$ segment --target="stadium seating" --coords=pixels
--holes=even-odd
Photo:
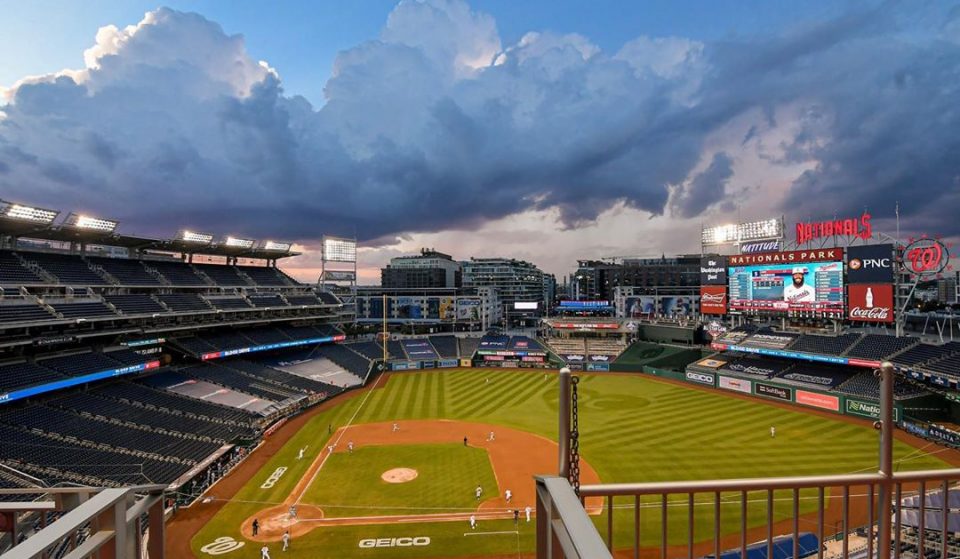
[[[173,414],[162,410],[144,408],[99,396],[95,393],[79,392],[66,395],[55,399],[49,404],[80,414],[87,414],[152,428],[165,432],[178,433],[188,438],[204,437],[223,442],[229,442],[239,437],[252,437],[251,429],[211,421],[206,419]]]
[[[313,327],[307,326],[301,326],[281,325],[276,327],[279,330],[292,339],[306,339],[330,335],[323,332]]]
[[[24,267],[19,259],[13,252],[5,251],[0,251],[0,285],[8,285],[37,284],[44,283],[43,279],[28,268]]]
[[[227,361],[221,364],[256,379],[264,379],[285,388],[311,394],[326,393],[328,397],[342,391],[342,389],[322,382],[292,374],[251,361],[235,359]]]
[[[355,343],[345,344],[346,347],[364,356],[369,360],[383,359],[383,347],[377,343],[373,342],[357,342]]]
[[[355,374],[361,378],[366,378],[370,368],[370,360],[362,356],[340,344],[329,344],[316,347],[316,353],[326,358],[347,370]]]
[[[512,336],[509,340],[508,345],[508,349],[518,351],[544,351],[543,346],[537,341],[531,338],[524,336]]]
[[[19,253],[25,261],[34,262],[49,274],[57,279],[59,284],[72,285],[108,285],[107,281],[91,269],[86,261],[74,255],[26,252]]]
[[[178,338],[174,341],[175,345],[179,346],[189,353],[195,355],[199,355],[212,352],[219,351],[219,349],[211,344],[200,338],[193,336]]]
[[[108,317],[116,316],[116,314],[108,307],[98,300],[89,300],[73,299],[72,302],[46,302],[51,308],[65,319]]]
[[[828,390],[836,387],[860,371],[845,367],[829,366],[800,363],[776,377],[778,381],[797,386],[822,390]]]
[[[31,386],[62,380],[64,376],[48,368],[32,363],[24,362],[0,364],[0,393],[4,393]]]
[[[324,304],[329,305],[338,305],[342,303],[336,296],[328,292],[321,291],[316,294]]]
[[[206,286],[210,284],[197,274],[189,264],[180,262],[164,261],[144,260],[143,265],[160,273],[169,284],[175,286]]]
[[[916,338],[900,337],[885,335],[867,334],[855,345],[847,352],[848,356],[866,359],[881,360],[907,349],[915,345],[920,341]]]
[[[162,284],[156,276],[151,275],[139,260],[122,258],[112,258],[88,257],[87,261],[95,268],[99,267],[113,278],[121,285],[154,286],[158,286]]]
[[[281,296],[277,294],[248,294],[248,300],[256,307],[266,308],[271,307],[284,307],[288,306],[287,304]]]
[[[252,286],[251,282],[239,275],[236,268],[232,266],[209,264],[193,264],[194,268],[209,278],[216,284],[220,286]]]
[[[457,340],[456,337],[447,335],[442,335],[440,336],[432,336],[430,340],[433,346],[441,358],[445,358],[454,359],[459,357]]]
[[[783,360],[768,359],[746,356],[744,356],[728,363],[719,370],[748,378],[770,378],[782,374],[789,369],[794,366],[794,362]]]
[[[879,399],[880,383],[880,379],[869,370],[858,373],[838,387],[835,391],[854,396],[860,396],[873,399]],[[927,392],[922,389],[904,381],[899,378],[895,378],[894,387],[894,398],[908,398],[922,395]]]
[[[251,279],[256,285],[263,286],[286,286],[295,285],[297,283],[276,268],[270,267],[238,266],[237,269]]]
[[[36,405],[28,405],[9,409],[0,410],[0,421],[9,425],[38,430],[43,432],[109,446],[113,449],[145,454],[160,459],[171,457],[194,463],[207,457],[219,448],[218,444],[182,438],[147,430],[142,430],[97,420],[52,408]]]
[[[406,359],[408,358],[403,348],[402,344],[398,341],[391,340],[387,342],[387,350],[389,359]]]
[[[196,294],[184,293],[176,293],[172,294],[161,294],[156,297],[173,312],[214,311],[206,301]]]
[[[251,308],[248,302],[243,297],[207,297],[206,300],[212,305],[219,310],[247,310]]]
[[[156,360],[158,355],[148,356],[141,355],[130,349],[120,349],[104,352],[105,356],[123,365],[134,365]]]
[[[12,304],[4,303],[0,305],[0,323],[11,323],[42,321],[56,318],[44,308],[33,303],[25,302],[24,303]]]
[[[837,336],[802,335],[792,346],[791,350],[811,353],[829,355],[842,355],[855,343],[860,340],[860,334],[844,334]]]
[[[936,345],[920,344],[900,354],[895,356],[891,359],[894,364],[904,367],[911,367],[946,358],[960,353],[960,342],[949,342],[942,345]]]
[[[414,338],[410,339],[404,339],[400,341],[407,358],[414,360],[434,360],[439,359],[439,355],[430,342],[429,338]]]
[[[292,341],[290,337],[276,328],[267,327],[261,328],[247,329],[243,330],[243,336],[258,345],[265,345]]]
[[[89,485],[125,485],[149,483],[170,483],[184,473],[190,466],[139,456],[135,457],[121,452],[86,447],[79,444],[16,428],[0,425],[0,438],[5,444],[0,445],[0,461],[13,464],[18,468],[46,480],[51,484],[67,481]]]
[[[205,364],[187,368],[180,371],[184,374],[267,400],[279,403],[291,398],[304,395],[300,392],[295,390],[283,388],[264,381],[260,381],[236,371],[217,365]]]
[[[293,306],[314,306],[324,304],[314,294],[297,294],[295,295],[289,294],[284,296],[288,303]]]
[[[198,334],[199,337],[212,346],[220,350],[226,350],[243,348],[257,345],[239,331],[234,332],[221,332],[217,333],[205,332]]]
[[[922,366],[922,369],[932,372],[947,375],[956,378],[960,378],[960,355],[955,355],[943,359],[927,363]]]
[[[154,407],[173,414],[198,417],[215,422],[238,426],[251,427],[256,417],[254,413],[248,411],[194,399],[166,391],[153,389],[139,383],[127,382],[99,385],[94,392],[98,397],[104,397],[128,403],[132,405]]]
[[[126,294],[124,295],[103,295],[104,300],[112,305],[121,312],[126,315],[166,313],[168,311],[148,294]]]
[[[37,364],[57,371],[69,376],[77,376],[120,368],[122,365],[102,353],[92,352],[88,352],[38,360]]]
[[[471,338],[465,337],[463,338],[459,338],[460,356],[464,359],[472,359],[479,346],[480,340],[479,338]]]
[[[485,335],[479,342],[478,349],[485,350],[506,350],[511,337],[503,335]]]

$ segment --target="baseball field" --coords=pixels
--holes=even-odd
[[[526,506],[535,507],[532,475],[556,473],[557,372],[456,369],[391,374],[379,378],[372,386],[335,399],[295,419],[276,432],[234,472],[211,489],[208,501],[180,511],[168,528],[168,549],[201,557],[258,558],[265,544],[273,557],[343,558],[348,557],[515,557],[533,552],[535,519],[526,520]],[[584,374],[579,384],[581,449],[584,482],[633,482],[868,472],[876,467],[877,433],[868,422],[811,412],[634,374]],[[943,468],[958,461],[953,451],[903,438],[896,441],[895,454],[899,470]],[[683,507],[671,508],[667,524],[672,544],[687,541],[685,497]],[[713,503],[696,508],[695,538],[712,541]],[[739,528],[739,497],[733,494],[721,509],[722,530],[733,535]],[[656,546],[661,529],[659,507],[642,516],[643,539]],[[632,543],[632,509],[614,515],[615,542]],[[748,523],[758,526],[766,520],[765,497],[758,495],[748,511]],[[782,521],[790,516],[790,501],[776,500],[775,517]],[[588,501],[597,525],[606,527],[605,511]],[[290,549],[281,552],[284,531],[290,532]],[[801,514],[812,511],[816,501],[802,501]],[[813,530],[816,526],[807,519],[801,529]],[[256,537],[251,531],[254,519],[259,527]]]

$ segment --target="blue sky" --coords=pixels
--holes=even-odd
[[[0,48],[4,61],[0,68],[0,86],[9,86],[22,77],[82,66],[82,51],[91,45],[97,28],[111,23],[120,27],[138,22],[145,12],[161,6],[199,13],[221,25],[227,34],[243,33],[251,56],[267,61],[282,74],[287,93],[304,95],[315,104],[322,103],[322,88],[330,73],[336,53],[377,35],[397,0],[249,2],[228,0],[148,2],[137,0],[1,0],[0,5]],[[503,42],[512,44],[529,31],[549,31],[584,34],[605,50],[614,50],[637,35],[676,36],[707,40],[776,33],[797,22],[821,20],[842,12],[845,6],[868,4],[821,0],[805,2],[746,0],[733,2],[674,0],[639,1],[587,0],[476,0],[470,5],[495,17]]]
[[[299,243],[306,255],[289,264],[306,280],[316,273],[316,246],[322,234],[357,235],[367,281],[389,257],[431,247],[459,258],[495,256],[525,258],[560,276],[574,268],[578,259],[617,255],[646,256],[698,252],[700,227],[784,215],[788,222],[873,214],[876,230],[892,232],[898,201],[904,234],[960,238],[960,110],[960,4],[929,1],[856,2],[455,0],[296,2],[171,1],[166,7],[130,0],[0,2],[0,194],[4,199],[119,219],[122,232],[166,237],[180,228]]]

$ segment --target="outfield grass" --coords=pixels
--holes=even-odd
[[[336,453],[330,456],[317,480],[304,495],[303,502],[321,507],[327,517],[342,517],[415,514],[425,512],[459,512],[476,510],[477,502],[473,490],[478,484],[484,488],[484,499],[497,495],[496,482],[487,452],[481,449],[455,444],[425,444],[394,446],[371,446],[358,448],[352,454]],[[418,477],[410,482],[396,484],[383,481],[380,476],[384,471],[399,467],[410,468],[418,471]]]
[[[822,416],[656,380],[640,374],[606,375],[582,374],[579,386],[581,453],[605,482],[632,482],[848,473],[875,470],[878,433],[867,423],[853,424]],[[371,394],[360,411],[360,396],[315,416],[192,541],[194,551],[222,535],[240,539],[239,523],[260,509],[283,500],[306,469],[308,460],[295,461],[296,450],[307,443],[321,446],[327,437],[328,425],[343,426],[356,413],[356,423],[442,418],[499,424],[556,439],[557,396],[556,375],[539,372],[504,372],[484,370],[449,370],[395,374]],[[518,535],[463,536],[470,529],[462,522],[321,528],[297,540],[293,549],[282,557],[340,558],[345,557],[448,557],[464,555],[503,554],[534,550],[533,524],[520,523]],[[944,468],[947,463],[896,441],[895,456],[901,470]],[[433,538],[429,547],[359,550],[359,539],[421,535]],[[327,500],[358,490],[345,486],[350,467],[325,469],[314,483],[328,486]],[[671,542],[686,541],[686,509],[679,507],[671,510],[667,529]],[[615,542],[632,542],[632,511],[615,514]],[[649,513],[643,520],[643,537],[648,545],[656,545],[660,532],[659,511]],[[696,534],[701,539],[712,533],[712,505],[696,509]],[[739,503],[727,502],[721,514],[723,531],[733,533],[739,522]],[[370,457],[369,475],[398,466],[397,453]],[[260,489],[261,482],[280,465],[290,468],[272,489]],[[512,520],[482,522],[482,531],[514,531]],[[259,545],[250,544],[228,555],[232,558],[257,558]],[[749,521],[752,526],[766,522],[763,504],[750,507]],[[788,518],[789,505],[777,503],[776,518]],[[418,498],[417,503],[436,504],[441,497]],[[606,519],[602,514],[594,519],[605,531]],[[769,426],[777,426],[777,439],[770,439]],[[814,503],[805,501],[801,510],[811,510]]]

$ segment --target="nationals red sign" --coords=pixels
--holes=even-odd
[[[890,323],[894,322],[894,307],[893,286],[889,284],[850,284],[848,290],[848,318],[853,321],[866,322]]]
[[[872,237],[872,228],[870,221],[872,216],[865,211],[860,218],[853,218],[818,222],[796,223],[796,244],[804,244],[818,238],[834,236],[846,236],[860,238],[865,240]]]
[[[796,389],[795,394],[795,398],[796,402],[805,405],[835,411],[839,411],[840,407],[838,397]]]
[[[843,261],[843,248],[830,248],[828,249],[817,249],[759,254],[734,255],[729,257],[729,266],[742,266],[764,264],[798,263],[803,262],[832,261]]]
[[[706,285],[701,287],[700,302],[700,310],[701,314],[717,314],[721,315],[726,314],[727,308],[727,290],[726,286],[716,286]]]

